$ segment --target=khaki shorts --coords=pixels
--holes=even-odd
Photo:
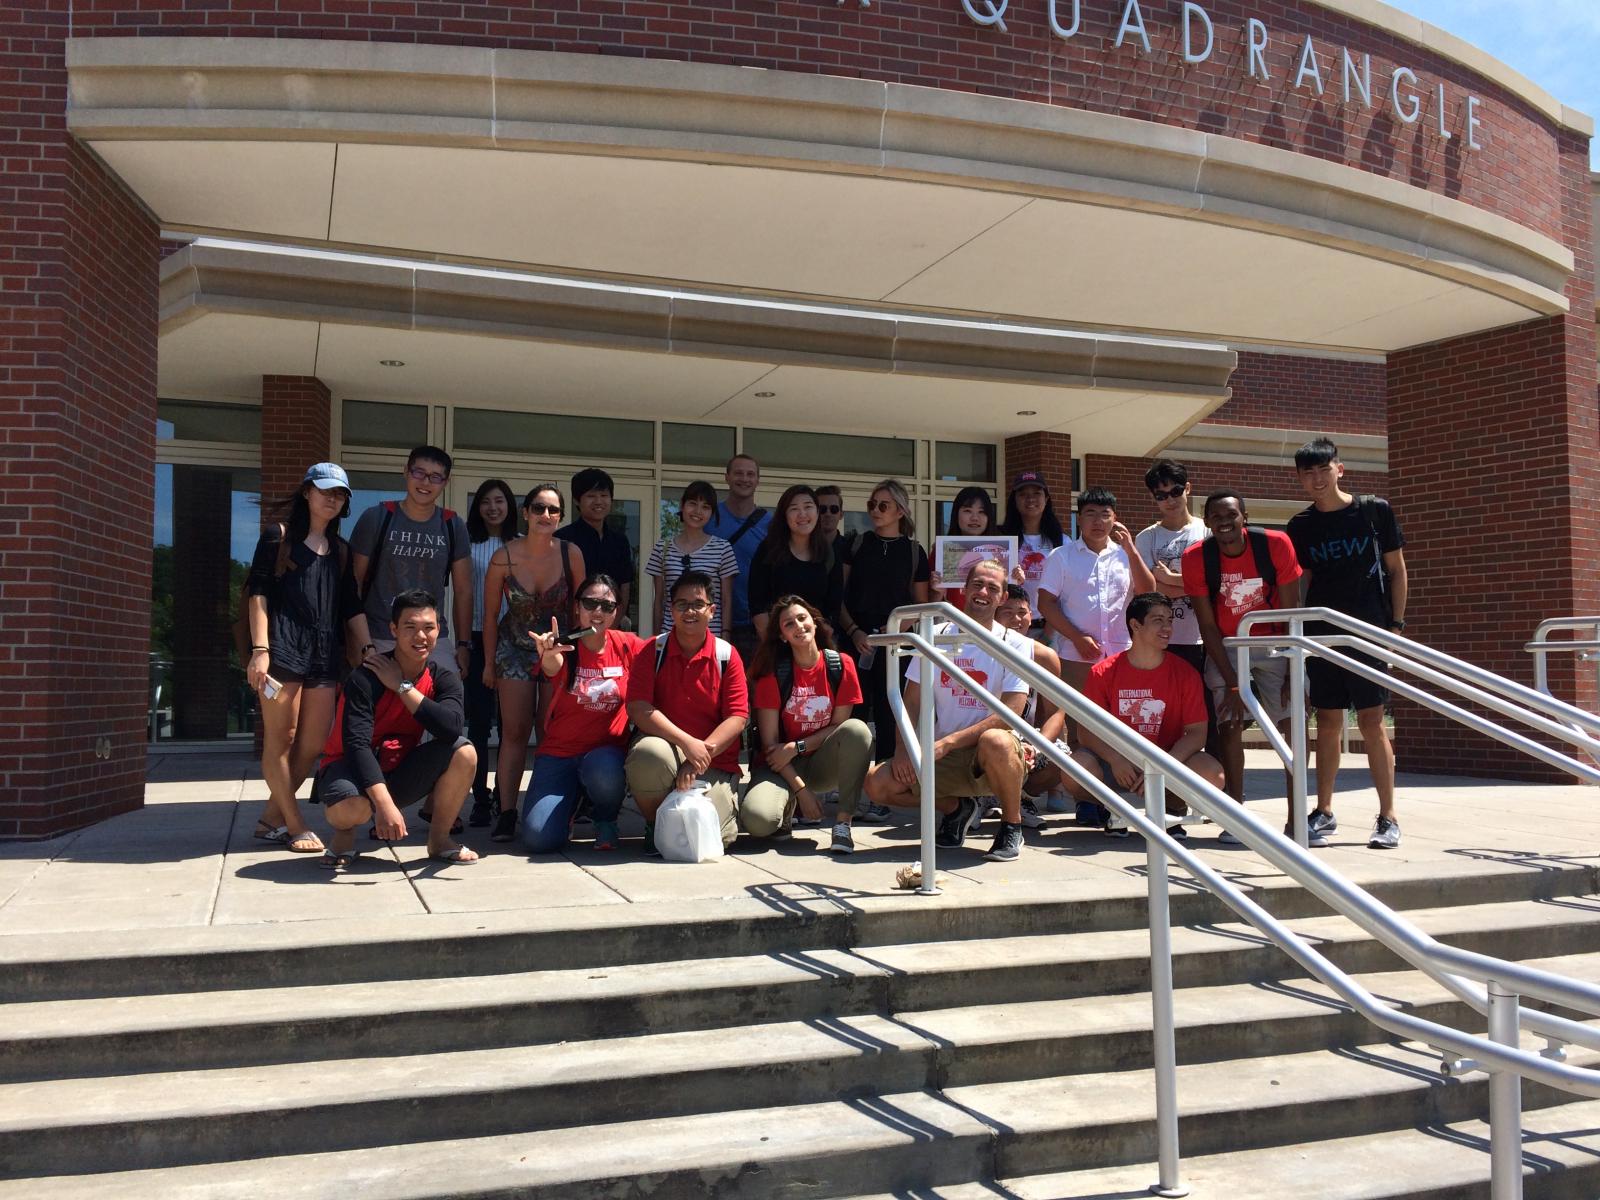
[[[935,764],[935,789],[937,798],[953,797],[957,798],[990,795],[994,789],[981,772],[978,761],[978,747],[974,745],[952,751]],[[1001,729],[1008,735],[1012,749],[1019,761],[1023,760],[1022,742],[1015,732],[1009,729]]]
[[[1252,651],[1251,678],[1252,688],[1262,708],[1276,725],[1289,716],[1289,707],[1283,702],[1284,686],[1290,675],[1290,661],[1285,657],[1270,657],[1264,653]],[[1204,678],[1212,697],[1214,708],[1219,711],[1227,690],[1218,668],[1208,657]]]

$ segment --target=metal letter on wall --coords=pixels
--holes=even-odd
[[[1081,27],[1081,0],[1072,0],[1072,21],[1069,27],[1063,27],[1060,23],[1058,15],[1059,4],[1058,0],[1048,0],[1048,17],[1051,30],[1057,36],[1064,39],[1069,39],[1077,35]]]
[[[1403,79],[1413,86],[1417,83],[1417,76],[1410,68],[1400,67],[1393,72],[1391,87],[1391,100],[1396,115],[1406,124],[1415,124],[1420,117],[1422,105],[1420,96],[1413,92],[1401,93],[1401,84]]]
[[[977,0],[983,7],[984,11],[980,13],[973,0],[961,0],[963,8],[971,20],[981,26],[997,26],[1003,31],[1008,31],[1003,18],[1010,0]]]
[[[1121,48],[1130,32],[1136,32],[1146,54],[1152,54],[1153,50],[1139,5],[1139,0],[1127,0],[1122,19],[1113,48]]]
[[[1265,56],[1269,39],[1269,33],[1265,24],[1257,18],[1249,18],[1246,24],[1247,38],[1248,72],[1250,76],[1269,83],[1270,77]]]
[[[1214,47],[1214,29],[1212,21],[1206,10],[1198,4],[1185,0],[1182,11],[1182,40],[1184,61],[1188,64],[1196,64],[1204,62],[1211,57]],[[1204,50],[1196,53],[1193,48],[1193,24],[1196,17],[1203,26],[1205,34]]]

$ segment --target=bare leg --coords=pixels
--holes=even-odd
[[[1242,723],[1231,722],[1219,723],[1217,728],[1220,757],[1225,779],[1225,790],[1236,802],[1243,803],[1245,795],[1243,729]]]
[[[327,806],[324,813],[333,830],[327,849],[329,854],[348,854],[353,850],[358,829],[371,818],[373,811],[371,803],[363,796],[357,795]]]
[[[288,757],[288,785],[287,798],[279,808],[293,841],[309,832],[296,798],[297,790],[311,774],[325,744],[336,708],[338,689],[334,687],[301,688],[299,696],[299,711],[296,730]]]
[[[977,761],[985,779],[994,789],[994,794],[1000,803],[1002,819],[1009,824],[1018,824],[1021,820],[1021,788],[1025,770],[1015,736],[1007,730],[991,729],[981,734],[977,748]]]
[[[1343,710],[1317,709],[1317,754],[1316,769],[1317,791],[1317,808],[1326,812],[1332,812],[1335,781],[1341,758],[1340,748],[1345,715]]]
[[[1393,751],[1383,721],[1384,709],[1379,705],[1357,711],[1357,720],[1364,742],[1370,770],[1379,799],[1380,815],[1394,820],[1394,799],[1395,765]]]
[[[431,790],[428,804],[433,817],[428,829],[428,849],[430,856],[441,856],[456,849],[457,844],[450,838],[449,832],[472,786],[476,772],[476,751],[469,741],[455,750],[445,771]],[[463,862],[477,861],[478,855],[470,849],[461,848],[458,861]]]
[[[292,777],[291,748],[296,736],[302,689],[300,683],[283,683],[280,695],[274,700],[262,699],[260,706],[263,724],[262,774],[269,790],[269,800],[260,820],[271,828],[286,824],[292,833],[305,828],[294,799],[294,793],[297,783]]]
[[[497,762],[496,779],[501,811],[517,811],[520,803],[523,775],[534,718],[535,684],[531,681],[500,678],[497,682],[501,716],[501,743]],[[436,815],[433,823],[439,823]]]

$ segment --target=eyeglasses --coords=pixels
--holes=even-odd
[[[883,501],[870,501],[867,507],[869,512],[887,512],[897,507],[896,502],[888,500]]]
[[[1157,502],[1181,498],[1185,490],[1184,486],[1178,486],[1173,488],[1163,489],[1152,489],[1152,494]]]
[[[709,602],[704,600],[674,600],[671,606],[674,613],[697,614],[706,612],[711,606]]]
[[[842,506],[837,504],[831,505],[818,505],[818,510],[820,514],[829,515],[839,514],[842,510]]]
[[[550,515],[561,516],[562,508],[560,504],[553,505],[542,503],[534,503],[526,506],[526,511],[530,514],[536,516]]]
[[[598,610],[606,614],[614,613],[618,607],[617,602],[597,597],[586,596],[579,599],[580,606],[587,611],[593,611]]]
[[[407,472],[410,478],[418,482],[426,482],[435,486],[443,485],[448,479],[448,475],[437,472],[428,472],[418,467],[410,467]]]

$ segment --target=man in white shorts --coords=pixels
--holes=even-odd
[[[1277,531],[1250,529],[1243,500],[1233,491],[1217,491],[1207,497],[1203,514],[1211,536],[1183,553],[1181,563],[1185,589],[1198,619],[1206,654],[1205,682],[1210,689],[1218,725],[1218,745],[1228,794],[1241,804],[1244,799],[1243,731],[1250,717],[1241,697],[1234,656],[1223,646],[1223,639],[1236,635],[1242,617],[1256,610],[1299,607],[1301,570],[1289,537]],[[1270,656],[1264,651],[1251,652],[1251,686],[1262,707],[1280,731],[1286,732],[1289,700],[1289,659]],[[1257,626],[1251,631],[1264,637],[1282,632],[1282,625]],[[1236,840],[1224,830],[1219,840],[1231,844]]]

